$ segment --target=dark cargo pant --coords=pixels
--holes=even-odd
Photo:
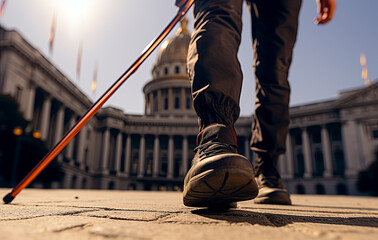
[[[242,23],[241,19],[243,0],[197,0],[194,9],[194,30],[188,52],[188,70],[192,85],[194,106],[199,118],[200,130],[213,123],[220,123],[233,126],[240,113],[239,102],[243,77],[237,55],[241,37]],[[288,73],[292,58],[292,52],[296,39],[301,0],[248,0],[252,19],[252,33],[254,58],[253,65],[256,82],[256,98],[255,111],[252,128],[251,148],[258,153],[267,153],[273,158],[285,152],[285,142],[289,124],[289,103],[290,87],[288,81]]]

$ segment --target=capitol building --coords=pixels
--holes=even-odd
[[[183,180],[191,164],[198,130],[197,118],[192,105],[190,85],[186,70],[186,58],[190,35],[184,23],[174,37],[167,40],[162,44],[152,71],[152,79],[143,88],[145,100],[144,115],[129,115],[118,109],[111,107],[104,107],[84,126],[80,132],[57,157],[64,173],[64,178],[56,187],[65,188],[140,190],[182,190]],[[291,107],[291,118],[289,134],[287,138],[287,151],[279,162],[279,169],[289,193],[322,194],[361,194],[356,185],[359,172],[367,167],[378,158],[378,81],[369,86],[343,92],[333,100]],[[0,26],[0,94],[10,94],[18,103],[22,114],[30,123],[28,129],[38,130],[49,148],[53,147],[74,124],[94,103],[80,90],[45,57],[16,31],[6,29]],[[254,155],[249,147],[251,132],[252,116],[240,118],[235,125],[240,153],[254,161]]]

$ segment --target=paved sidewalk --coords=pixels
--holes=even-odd
[[[39,239],[62,239],[66,240],[79,239],[187,239],[195,240],[208,239],[256,239],[260,240],[295,239],[305,240],[318,239],[378,239],[378,198],[342,196],[322,196],[296,195],[292,196],[294,206],[258,205],[251,201],[239,203],[239,208],[222,212],[216,212],[205,209],[188,208],[182,205],[181,193],[173,192],[102,191],[98,190],[48,190],[26,189],[9,205],[0,204],[0,240]],[[0,189],[1,199],[10,189]]]

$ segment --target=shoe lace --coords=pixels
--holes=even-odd
[[[224,153],[236,153],[238,152],[238,148],[237,146],[225,143],[217,142],[216,143],[212,142],[208,142],[200,145],[194,149],[194,152],[198,152],[199,159],[200,159],[217,155]]]

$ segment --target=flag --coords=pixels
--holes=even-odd
[[[94,95],[96,91],[97,85],[97,76],[98,68],[98,64],[97,61],[95,66],[94,73],[92,84],[92,88],[91,91],[92,89],[92,94]]]
[[[5,7],[7,0],[2,0],[2,1],[0,9],[0,17],[3,15]]]
[[[365,85],[367,86],[371,85],[369,84],[371,83],[368,75],[368,71],[366,63],[366,57],[364,53],[361,53],[360,56],[360,62],[362,69],[361,76],[363,80],[364,78]]]
[[[55,31],[56,19],[56,14],[54,13],[51,25],[51,27],[49,39],[49,51],[51,57],[53,52],[53,47],[55,35]]]
[[[80,79],[81,66],[82,58],[83,47],[82,42],[81,42],[79,47],[77,61],[76,73],[77,81],[81,80]]]

